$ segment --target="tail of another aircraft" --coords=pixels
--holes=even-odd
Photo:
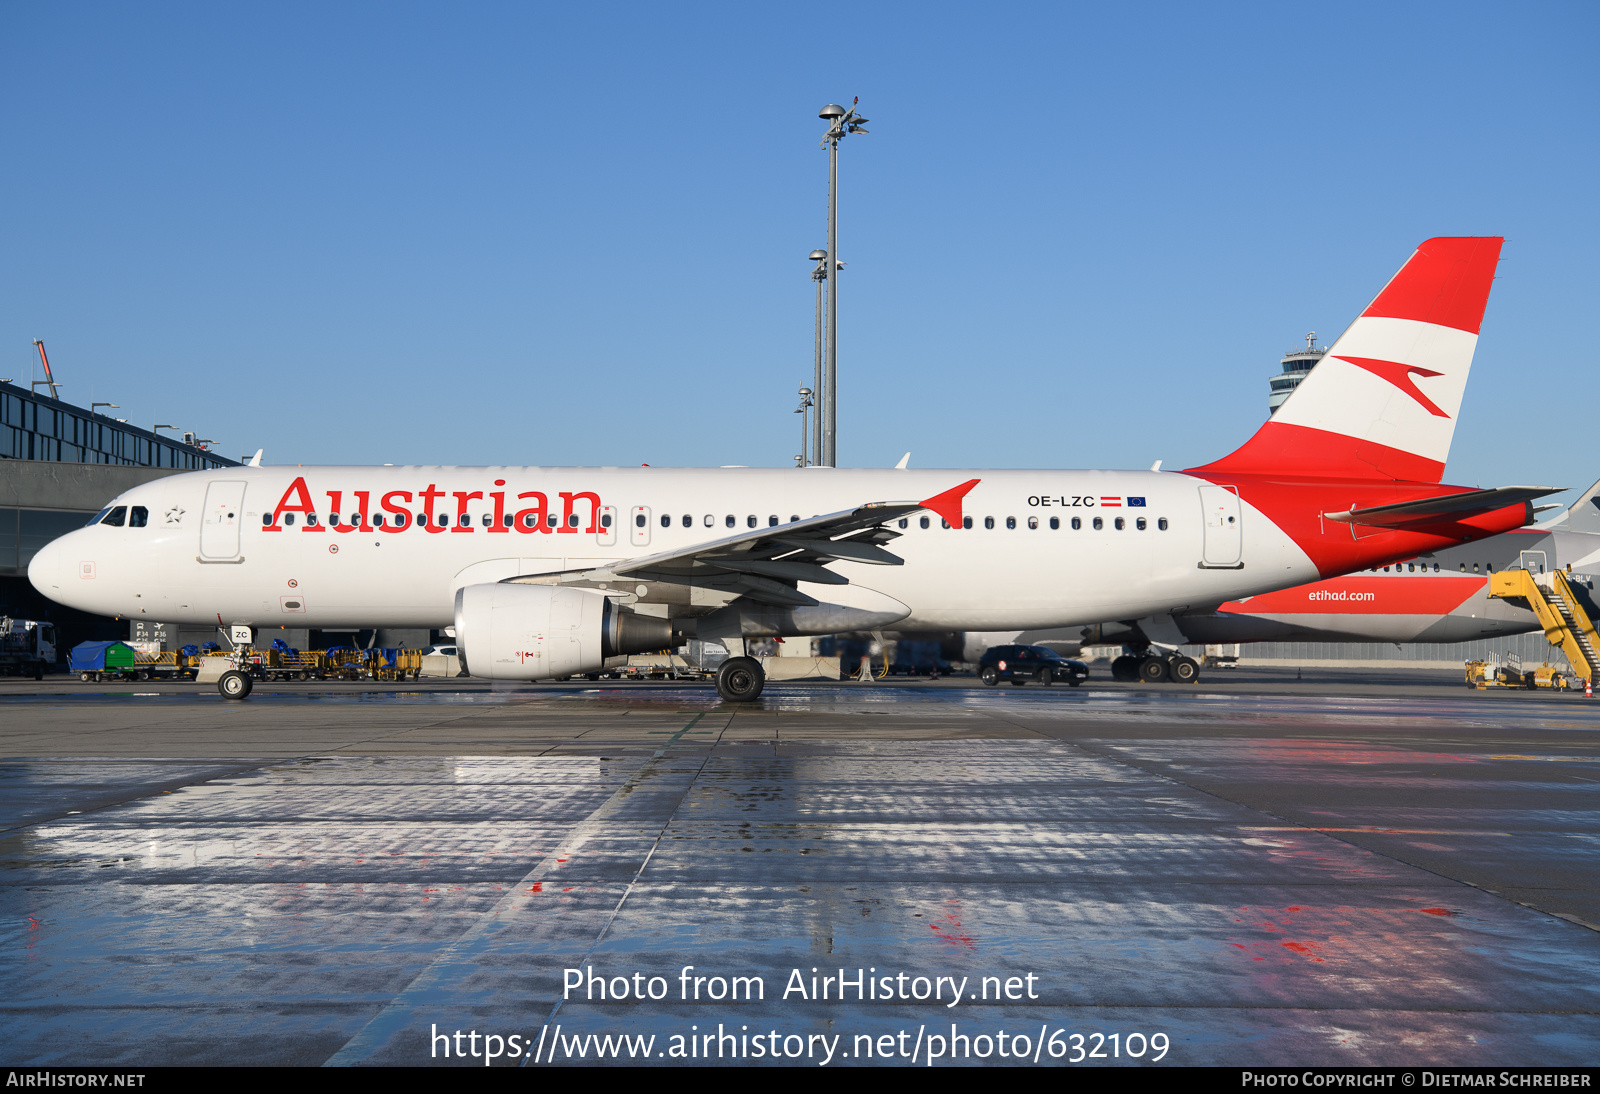
[[[1279,409],[1242,448],[1194,472],[1304,478],[1400,480],[1440,483],[1503,240],[1499,237],[1438,237],[1424,242]]]
[[[1538,525],[1540,529],[1590,533],[1600,533],[1600,480],[1580,494],[1565,511]]]

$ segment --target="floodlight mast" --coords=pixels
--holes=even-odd
[[[858,96],[848,111],[838,104],[828,104],[819,113],[819,117],[830,122],[830,127],[821,143],[829,149],[829,181],[827,257],[823,264],[833,263],[828,280],[826,336],[826,361],[820,389],[822,405],[818,407],[822,439],[817,461],[821,466],[837,467],[836,441],[837,423],[836,405],[837,385],[837,272],[842,263],[838,263],[837,231],[837,156],[839,141],[849,133],[867,133],[860,125],[869,120],[858,115],[853,107],[860,102]]]
[[[816,287],[815,339],[814,354],[814,374],[813,385],[810,391],[814,393],[819,403],[822,399],[826,355],[825,318],[826,307],[825,290],[828,277],[826,250],[817,249],[810,253],[809,259],[816,263],[811,275]],[[820,462],[822,449],[822,416],[820,404],[816,414],[812,416],[811,463]]]

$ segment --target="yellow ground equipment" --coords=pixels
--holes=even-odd
[[[327,672],[325,656],[319,651],[303,651],[273,649],[259,652],[257,663],[263,679],[276,679],[285,681],[296,678],[303,680],[324,676]]]
[[[1535,614],[1549,642],[1565,653],[1576,675],[1593,684],[1600,675],[1600,638],[1593,622],[1564,574],[1560,570],[1536,576],[1526,569],[1512,569],[1490,574],[1490,597],[1524,602]]]
[[[390,681],[418,678],[420,674],[422,650],[396,648],[392,649],[372,649],[366,651],[365,671],[372,679]]]
[[[1492,688],[1549,688],[1557,690],[1582,690],[1583,680],[1567,670],[1543,664],[1527,670],[1520,662],[1504,663],[1481,661],[1466,661],[1466,684],[1481,690]]]

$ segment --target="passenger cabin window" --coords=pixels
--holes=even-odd
[[[753,514],[747,516],[747,527],[752,528],[757,527],[757,517]]]
[[[305,522],[307,526],[316,526],[318,519],[316,513],[307,513],[305,516]]]
[[[1157,529],[1163,531],[1168,530],[1169,526],[1168,518],[1159,518],[1157,522]]]
[[[1074,530],[1081,530],[1082,522],[1080,517],[1075,516],[1071,518],[1071,528]]]
[[[1104,524],[1103,519],[1097,516],[1093,518],[1093,526],[1094,530],[1103,530]]]
[[[799,516],[793,513],[789,519],[789,523],[794,523],[800,520]]]
[[[962,524],[963,528],[969,530],[973,528],[973,518],[964,516]]]
[[[1467,565],[1464,561],[1460,563],[1460,572],[1466,573]]]
[[[768,527],[776,527],[780,522],[777,515],[769,515],[768,522]]]
[[[644,528],[647,522],[644,513],[638,513],[635,518],[635,525],[639,528]],[[663,527],[670,523],[670,518],[663,516]]]
[[[1126,525],[1125,518],[1121,517],[1114,518],[1114,526],[1116,530],[1125,530]]]
[[[1028,519],[1028,528],[1031,530],[1037,530],[1039,526],[1038,518],[1031,516]]]
[[[1056,517],[1051,517],[1049,520],[1049,526],[1051,530],[1059,530],[1060,526],[1060,518]]]
[[[984,525],[986,529],[992,530],[995,526],[995,522],[993,517],[986,517],[984,520]]]
[[[148,511],[146,507],[140,506],[135,506],[130,509],[129,516],[129,527],[146,527],[148,523]]]
[[[373,519],[374,526],[383,527],[385,523],[385,516],[382,514],[378,514]],[[487,525],[487,518],[485,522]]]
[[[1007,516],[1006,521],[1006,528],[1013,531],[1016,527],[1016,521],[1014,517]]]
[[[946,529],[950,529],[952,527],[947,520],[941,519],[941,524],[942,528]]]
[[[601,527],[609,529],[612,525],[612,516],[608,513],[603,513],[600,522]],[[576,523],[576,516],[574,520]]]
[[[536,518],[531,514],[524,517],[524,525],[531,529],[536,527]]]
[[[291,512],[284,514],[283,519],[284,526],[293,526],[295,522],[295,514]],[[116,516],[115,512],[112,516]]]
[[[902,529],[905,529],[909,527],[909,518],[902,518],[897,521],[897,526]]]
[[[663,514],[660,519],[660,527],[667,528],[671,526],[671,515]]]
[[[692,517],[688,514],[685,514],[681,519],[682,526],[685,528],[691,528],[693,523]]]
[[[924,516],[919,519],[919,524],[922,529],[928,529],[930,526],[930,517]]]
[[[558,524],[558,519],[557,515],[553,513],[548,513],[546,519],[547,526],[551,528],[556,528]]]
[[[487,527],[491,526],[492,520],[491,514],[486,513],[481,516],[481,522],[482,526]]]
[[[704,519],[704,525],[706,528],[710,528],[714,526],[714,516],[711,514],[705,514]]]
[[[1147,530],[1148,527],[1146,518],[1141,517],[1136,519],[1136,529],[1142,531]]]

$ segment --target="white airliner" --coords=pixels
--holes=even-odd
[[[667,647],[694,636],[730,647],[717,684],[725,699],[754,700],[765,682],[759,661],[743,656],[743,639],[881,629],[1011,631],[1171,614],[1346,573],[1517,528],[1532,521],[1530,499],[1553,491],[1535,486],[1472,490],[1439,484],[1502,243],[1500,238],[1437,238],[1424,242],[1279,411],[1244,446],[1219,461],[1180,472],[467,467],[243,467],[174,476],[127,491],[86,527],[50,543],[33,558],[28,577],[46,597],[91,612],[170,622],[230,625],[454,627],[466,670],[476,677],[534,681],[600,669],[609,657]],[[234,674],[220,682],[225,696],[247,695],[250,681]]]

